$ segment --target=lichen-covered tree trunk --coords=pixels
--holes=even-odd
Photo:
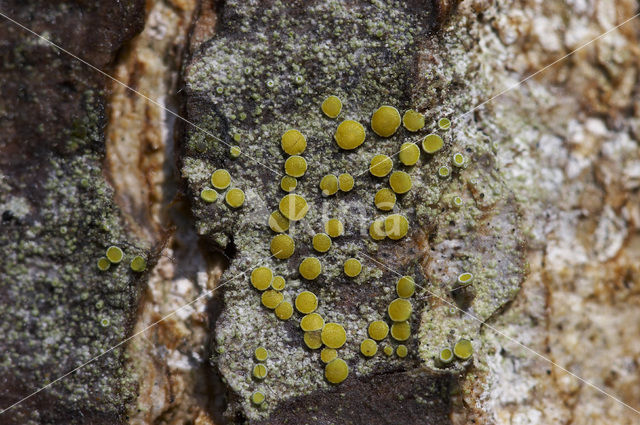
[[[0,254],[0,409],[5,408],[137,332],[143,333],[0,415],[0,423],[263,424],[305,423],[324,424],[632,424],[638,422],[639,390],[640,187],[639,18],[585,45],[638,13],[637,0],[544,1],[471,0],[294,0],[151,0],[144,2],[0,1],[0,10],[158,102],[153,104],[5,20],[0,25],[3,61],[0,65]],[[371,122],[382,105],[421,113],[426,125],[396,122],[394,113]],[[326,232],[329,219],[340,219],[344,229],[327,251],[314,249],[314,236]],[[125,250],[125,261],[100,272],[95,263],[112,244]],[[470,340],[474,355],[447,363],[439,359],[442,350]],[[279,204],[286,194],[280,182],[286,171],[297,176],[294,193],[307,204]],[[254,270],[260,266],[283,278],[266,291]],[[307,144],[283,148],[281,138],[290,129],[300,130]],[[343,121],[352,143],[364,129],[364,141],[351,150],[335,131]],[[342,101],[338,117],[323,112],[321,104],[331,94]],[[284,163],[294,153],[306,159],[306,170],[299,176]],[[353,190],[333,188],[331,177],[349,173],[354,179]],[[326,331],[299,322],[312,311],[330,325]],[[135,274],[128,265],[135,254],[148,259],[148,272]],[[369,169],[373,156],[388,155],[389,173]],[[414,294],[395,288],[400,276],[410,276],[416,284]],[[346,276],[344,264],[356,258],[363,268],[357,276]],[[418,147],[417,163],[397,152],[408,143]],[[429,133],[443,138],[442,149],[421,145]],[[303,218],[269,224],[269,215],[276,212]],[[210,177],[219,168],[230,172],[230,185]],[[370,323],[390,331],[387,336],[369,332]],[[267,348],[267,360],[255,359],[257,347]],[[466,272],[474,277],[467,285],[456,280]],[[163,319],[201,294],[204,298]],[[312,292],[311,308],[298,294]]]

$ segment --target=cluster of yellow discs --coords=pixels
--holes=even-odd
[[[250,278],[251,283],[255,289],[262,291],[261,300],[262,304],[267,308],[274,311],[274,314],[281,320],[288,320],[293,314],[293,308],[292,303],[284,299],[282,292],[286,285],[285,279],[281,276],[274,276],[272,270],[267,267],[258,267],[252,271]]]
[[[444,366],[452,362],[454,357],[464,361],[468,359],[472,356],[473,352],[473,347],[470,340],[462,338],[458,340],[452,349],[448,347],[441,350],[438,359],[440,364]]]
[[[408,300],[415,292],[415,280],[410,276],[402,276],[396,283],[396,292],[398,297],[389,304],[387,313],[392,323],[391,328],[385,321],[379,320],[370,323],[367,330],[369,338],[363,340],[360,346],[361,353],[366,357],[374,357],[378,351],[378,343],[382,341],[390,334],[395,341],[402,342],[406,341],[411,336],[411,327],[409,321],[412,310],[411,304]],[[400,357],[404,357],[408,354],[408,350],[405,345],[401,344],[396,349],[396,354]],[[393,355],[393,348],[387,344],[382,351],[388,356]]]
[[[231,175],[226,169],[217,169],[211,174],[210,182],[213,188],[205,188],[201,191],[200,196],[203,201],[209,203],[215,202],[218,198],[218,191],[225,191],[231,184]],[[225,198],[227,205],[233,208],[239,208],[244,204],[245,198],[244,192],[238,188],[231,188],[226,191]]]
[[[105,256],[98,259],[97,264],[98,269],[102,271],[108,270],[112,264],[116,265],[122,262],[124,258],[124,252],[120,247],[113,245],[106,250]],[[145,272],[147,265],[147,260],[141,256],[137,255],[131,259],[130,266],[131,270],[135,272]]]

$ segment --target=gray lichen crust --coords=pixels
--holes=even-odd
[[[13,24],[4,21],[0,29],[0,43],[5,56],[0,68],[3,91],[0,108],[0,305],[0,409],[4,409],[78,367],[84,366],[2,414],[0,420],[4,424],[117,424],[125,422],[125,406],[135,395],[135,385],[124,365],[123,352],[119,347],[93,363],[83,364],[122,341],[128,334],[137,305],[142,274],[133,272],[128,264],[135,255],[148,256],[149,247],[129,234],[103,173],[104,137],[105,82],[99,74],[44,42],[36,39]],[[106,66],[123,41],[133,36],[142,25],[144,2],[130,0],[81,6],[70,2],[3,2],[3,12],[52,39],[99,67]],[[117,245],[126,253],[121,263],[101,272],[96,263],[111,245]]]
[[[195,130],[188,134],[182,170],[190,185],[199,232],[224,247],[233,243],[237,253],[223,279],[226,306],[215,328],[216,364],[231,392],[230,416],[240,412],[251,420],[266,419],[302,396],[324,391],[340,391],[326,381],[318,352],[305,348],[297,311],[290,321],[281,321],[260,303],[260,293],[249,284],[248,274],[259,265],[265,265],[287,280],[283,298],[293,303],[297,294],[306,289],[319,295],[318,311],[327,321],[343,324],[347,334],[347,344],[337,351],[350,367],[349,380],[386,373],[390,381],[425,368],[431,373],[420,375],[424,383],[446,374],[435,360],[441,350],[462,337],[472,340],[475,349],[481,349],[478,320],[486,320],[514,297],[525,272],[518,212],[496,166],[492,144],[477,130],[457,126],[447,132],[436,127],[439,117],[453,117],[474,98],[463,85],[452,83],[472,73],[472,68],[439,67],[434,58],[450,45],[454,54],[462,54],[465,48],[453,39],[434,41],[435,11],[416,2],[346,2],[332,1],[300,2],[227,2],[223,8],[221,34],[203,45],[186,70],[189,119],[224,142]],[[274,235],[266,221],[284,194],[279,184],[286,154],[280,148],[281,135],[292,127],[306,135],[308,169],[295,191],[306,199],[311,209],[304,219],[291,225],[288,233],[295,241],[295,253],[285,261],[270,258],[269,244]],[[379,344],[378,354],[370,359],[361,355],[359,347],[372,320],[389,321],[386,308],[395,297],[395,283],[401,275],[412,275],[418,286],[410,322],[413,336],[403,343],[410,349],[407,358],[382,355],[383,345],[398,346],[390,337]],[[388,178],[375,178],[367,171],[372,156],[382,153],[393,158],[394,168],[410,174],[414,188],[399,197],[393,212],[405,215],[410,223],[407,238],[374,242],[367,233],[372,220],[389,216],[373,206],[374,193],[388,185]],[[414,108],[425,114],[427,126],[414,134],[401,127],[391,138],[377,137],[369,125],[373,111],[382,105],[391,105],[402,111]],[[199,197],[201,190],[210,186],[211,172],[222,167],[231,173],[232,185],[246,192],[245,204],[237,210],[226,205],[223,192],[215,203],[204,203]],[[403,142],[419,143],[432,131],[445,139],[445,148],[433,155],[422,154],[416,166],[402,166],[396,155]],[[356,150],[342,151],[332,138],[339,122],[350,119],[362,123],[366,129],[366,142]],[[339,218],[345,225],[345,235],[334,239],[332,248],[325,254],[314,253],[310,240],[330,218]],[[318,186],[323,175],[349,173],[356,177],[353,191],[324,197]],[[270,351],[267,377],[260,382],[252,378],[253,350],[262,345]],[[297,267],[306,256],[318,256],[324,268],[318,280],[302,280]],[[344,104],[337,121],[325,117],[319,106],[328,95],[337,95]],[[346,278],[341,265],[352,256],[363,262],[363,272],[355,278]],[[474,274],[473,285],[458,289],[455,278],[464,271]],[[251,394],[262,390],[267,400],[259,407],[251,403]],[[452,155],[460,152],[466,159],[464,167],[452,167]],[[229,145],[238,145],[243,154],[235,160],[229,156]],[[457,373],[471,362],[457,362],[447,370]],[[443,165],[452,169],[448,178],[437,175]],[[427,403],[406,406],[427,411]],[[456,195],[464,201],[457,207],[451,203]],[[448,422],[444,413],[438,420]]]

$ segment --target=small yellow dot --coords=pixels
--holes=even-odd
[[[306,172],[307,168],[307,164],[306,160],[301,156],[295,155],[290,157],[286,160],[284,165],[286,174],[293,177],[299,177],[303,176]]]
[[[318,304],[318,300],[316,295],[309,291],[303,291],[296,297],[295,304],[296,308],[300,313],[305,314],[309,314],[313,312],[317,309]]]
[[[322,267],[320,262],[317,258],[313,257],[308,257],[303,259],[299,266],[299,271],[301,275],[305,279],[310,280],[314,280],[319,276],[322,271]]]
[[[333,384],[338,384],[344,381],[348,376],[349,369],[348,366],[344,360],[337,358],[328,363],[325,367],[325,376],[328,381]]]
[[[414,294],[415,290],[415,283],[413,278],[409,276],[405,276],[400,278],[397,282],[396,287],[396,291],[399,297],[404,298],[410,298]]]
[[[286,301],[283,301],[276,307],[274,311],[277,317],[282,320],[287,320],[292,316],[293,312],[293,307],[290,302]]]
[[[111,264],[111,263],[106,257],[102,257],[97,261],[97,265],[99,269],[99,270],[104,271],[108,270]]]
[[[309,209],[309,206],[306,201],[303,197],[296,194],[290,194],[283,197],[279,204],[279,209],[283,216],[292,221],[300,220],[305,217]]]
[[[239,157],[241,155],[241,151],[239,147],[237,146],[232,146],[229,151],[230,157],[234,159]]]
[[[438,122],[438,127],[442,130],[447,130],[449,129],[451,125],[451,121],[447,118],[441,118]]]
[[[327,323],[323,328],[321,334],[322,341],[327,347],[337,349],[341,347],[345,344],[346,340],[346,332],[343,326],[337,323]]]
[[[402,119],[404,127],[409,131],[414,132],[421,130],[425,125],[425,119],[424,115],[417,111],[411,109],[406,111],[403,115]]]
[[[457,167],[462,167],[466,164],[466,160],[465,156],[461,153],[458,152],[453,154],[452,159],[452,164]]]
[[[408,220],[403,216],[399,214],[392,214],[385,219],[384,224],[385,232],[388,237],[393,240],[398,240],[404,237],[408,232]]]
[[[145,271],[147,266],[147,262],[143,257],[139,256],[135,256],[131,261],[130,264],[130,268],[135,272],[143,272]]]
[[[367,339],[363,340],[360,346],[360,350],[363,355],[367,357],[373,357],[377,352],[378,348],[377,344],[374,340],[370,339]]]
[[[398,154],[399,159],[404,165],[408,166],[412,166],[416,164],[419,159],[420,155],[420,150],[418,146],[414,143],[406,142],[402,144],[399,155]]]
[[[323,112],[327,117],[332,118],[336,118],[340,114],[342,107],[342,102],[337,96],[331,95],[326,98],[322,103],[321,108]]]
[[[278,211],[275,211],[270,214],[268,221],[269,227],[275,232],[279,233],[284,232],[288,230],[290,225],[289,220],[285,217]]]
[[[265,395],[261,392],[257,391],[252,394],[251,399],[252,403],[256,405],[261,405],[265,400]]]
[[[306,148],[307,144],[306,139],[303,134],[299,131],[294,129],[290,129],[284,133],[281,139],[281,147],[287,154],[292,155],[298,155],[304,152]]]
[[[365,130],[361,123],[351,120],[346,120],[339,124],[334,135],[334,138],[340,148],[347,150],[355,149],[363,143],[365,139]]]
[[[256,379],[260,379],[260,380],[265,378],[267,374],[267,370],[266,366],[262,364],[259,364],[254,366],[253,371],[253,375]]]
[[[353,176],[347,173],[343,173],[338,177],[339,183],[339,189],[344,192],[348,192],[352,190],[354,186],[354,180]]]
[[[344,266],[344,271],[347,276],[352,277],[359,275],[362,269],[362,265],[361,265],[360,261],[354,258],[350,258],[345,261]]]
[[[281,189],[286,192],[290,192],[294,190],[297,186],[297,179],[293,177],[289,176],[283,176],[281,180],[280,185]]]
[[[390,303],[388,307],[388,313],[390,318],[395,322],[401,322],[405,321],[410,317],[412,310],[411,304],[408,300],[401,298],[397,298]]]
[[[393,166],[392,160],[386,155],[378,154],[371,159],[369,171],[371,172],[371,174],[377,177],[383,177],[387,175],[391,170]]]
[[[213,189],[209,188],[204,188],[201,192],[200,196],[202,200],[208,203],[212,203],[216,201],[218,197],[218,193]]]
[[[400,114],[396,108],[388,105],[383,105],[374,112],[371,119],[371,126],[373,131],[378,135],[382,137],[389,137],[395,133],[401,123]]]
[[[344,227],[341,221],[337,219],[329,219],[325,225],[325,231],[330,237],[335,238],[344,235]]]
[[[214,188],[221,190],[226,189],[230,185],[231,181],[231,177],[228,171],[223,169],[218,169],[213,172],[211,176],[211,183]]]
[[[445,166],[441,166],[438,170],[438,175],[443,178],[445,178],[449,176],[451,171],[450,171],[449,167]]]
[[[285,234],[277,234],[272,240],[270,246],[270,250],[273,256],[279,259],[287,259],[293,255],[295,248],[295,244],[293,239],[289,236]]]
[[[106,258],[113,264],[117,264],[121,262],[124,256],[123,250],[116,246],[111,246],[107,249],[106,254]]]
[[[408,349],[405,345],[401,344],[396,348],[396,353],[398,356],[398,357],[402,358],[406,357],[408,353]]]
[[[383,350],[384,354],[389,357],[390,356],[392,355],[394,351],[392,347],[389,345],[385,345],[384,349]]]
[[[312,241],[313,248],[317,251],[322,253],[327,252],[330,248],[332,243],[331,238],[327,234],[323,233],[315,234]]]
[[[407,192],[411,189],[412,185],[412,181],[410,176],[406,172],[400,171],[395,171],[390,175],[389,182],[390,186],[395,193],[399,194],[403,194]]]
[[[300,327],[303,331],[307,332],[314,331],[319,331],[323,328],[325,323],[323,317],[316,313],[311,313],[306,315],[301,319],[300,323]]]
[[[423,149],[426,153],[431,154],[435,153],[442,149],[444,144],[443,140],[439,135],[433,134],[428,134],[423,140],[422,145]]]
[[[262,293],[261,300],[262,304],[267,308],[271,309],[275,309],[283,300],[283,294],[280,292],[275,290],[269,289]]]
[[[410,324],[406,321],[402,322],[396,322],[392,324],[390,331],[391,335],[395,340],[400,341],[406,341],[410,337],[411,333]]]
[[[444,364],[448,364],[452,361],[454,356],[452,350],[449,348],[445,348],[440,351],[439,358],[440,362]]]
[[[377,208],[383,211],[388,211],[392,210],[396,203],[396,194],[391,190],[387,188],[383,188],[378,191],[374,197],[374,203]]]
[[[321,359],[322,362],[326,364],[337,358],[337,352],[335,349],[327,348],[323,348],[320,355]]]
[[[258,267],[252,271],[250,279],[251,282],[254,287],[259,290],[262,291],[266,290],[270,285],[273,278],[273,274],[271,270],[267,267]]]
[[[472,273],[466,272],[464,272],[459,275],[457,279],[457,282],[462,285],[466,285],[470,284],[473,280],[474,277]]]
[[[453,351],[456,357],[462,360],[465,360],[471,357],[473,353],[473,349],[472,345],[470,341],[466,339],[460,339],[455,345]]]
[[[286,284],[286,283],[285,279],[281,276],[274,276],[273,279],[271,283],[271,287],[276,290],[280,291],[284,289]]]
[[[386,322],[379,320],[377,321],[371,322],[368,328],[368,333],[371,338],[377,341],[383,340],[388,335],[389,331],[389,327]]]
[[[261,362],[265,361],[268,357],[268,351],[263,347],[261,346],[256,348],[254,352],[254,356],[257,361]]]
[[[319,186],[324,196],[329,196],[335,194],[338,190],[338,178],[334,175],[325,175],[321,180]]]
[[[245,196],[244,192],[240,189],[236,188],[233,188],[226,192],[225,200],[230,207],[234,208],[238,208],[243,205],[245,200]]]
[[[379,220],[374,220],[371,224],[369,228],[369,233],[372,239],[377,240],[377,241],[382,240],[386,238],[386,233],[384,227],[384,221],[381,219],[377,219]]]
[[[312,349],[318,349],[322,347],[322,343],[321,336],[319,331],[315,331],[313,332],[305,332],[303,337],[304,341],[308,348]]]

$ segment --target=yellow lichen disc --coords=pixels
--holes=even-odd
[[[288,158],[285,162],[284,168],[287,175],[294,177],[299,177],[303,176],[306,172],[307,168],[307,161],[301,156],[295,155]]]
[[[272,240],[270,245],[270,249],[273,256],[279,259],[286,259],[290,257],[294,252],[295,248],[295,244],[293,239],[289,236],[285,234],[277,234]]]
[[[230,149],[229,153],[231,158],[235,159],[239,157],[241,154],[241,149],[237,146],[232,146]]]
[[[396,353],[398,356],[398,357],[402,358],[406,357],[408,353],[408,349],[405,345],[401,344],[396,349]]]
[[[302,153],[306,148],[307,144],[305,136],[299,131],[294,129],[290,129],[284,133],[281,139],[281,147],[287,154],[292,155],[298,155]]]
[[[200,196],[202,200],[208,203],[212,203],[216,201],[218,197],[218,193],[213,189],[209,188],[204,188],[201,192]]]
[[[371,119],[371,128],[376,134],[382,137],[389,137],[395,133],[401,123],[401,118],[398,110],[394,107],[386,105],[383,105],[374,112]]]
[[[341,221],[337,219],[329,219],[325,225],[325,231],[330,237],[335,238],[340,236],[344,234],[344,227]]]
[[[381,218],[372,222],[369,228],[369,233],[372,239],[377,240],[382,240],[386,238],[386,233],[384,227],[384,222]]]
[[[406,341],[410,337],[411,333],[410,324],[406,321],[404,322],[397,322],[392,324],[390,331],[391,335],[395,340],[400,341]]]
[[[261,362],[265,361],[268,357],[268,352],[265,347],[260,346],[255,349],[254,356],[257,361]]]
[[[283,197],[279,204],[279,209],[283,216],[292,221],[302,220],[309,210],[309,206],[306,201],[303,197],[296,194],[290,194]]]
[[[334,175],[329,174],[323,177],[320,182],[319,186],[324,196],[329,196],[335,194],[338,190],[338,178]]]
[[[390,303],[388,307],[388,313],[390,318],[395,322],[400,322],[405,321],[411,316],[412,308],[411,304],[408,300],[401,298],[397,298]]]
[[[407,110],[403,115],[402,121],[404,126],[408,131],[415,132],[421,130],[425,125],[425,119],[424,115],[417,111],[413,110]]]
[[[106,257],[102,257],[97,261],[97,265],[99,269],[99,270],[104,271],[108,270],[111,264],[111,263]]]
[[[272,281],[271,283],[271,287],[276,290],[280,291],[284,289],[286,284],[286,283],[285,279],[281,276],[275,276]]]
[[[270,214],[268,221],[268,226],[275,232],[279,233],[287,231],[289,228],[290,223],[288,219],[282,215],[279,211],[275,211]]]
[[[313,349],[318,349],[322,347],[322,343],[320,333],[319,331],[315,331],[313,332],[305,332],[304,335],[304,341],[308,348]]]
[[[327,348],[323,348],[320,355],[321,359],[322,362],[326,364],[337,358],[337,352],[335,349]]]
[[[273,274],[271,270],[267,267],[258,267],[252,271],[251,275],[250,280],[253,286],[257,289],[263,291],[267,289],[270,285],[273,278]]]
[[[264,402],[266,397],[265,396],[262,392],[256,391],[258,392],[254,392],[251,397],[251,402],[256,405],[260,405]]]
[[[327,252],[330,248],[332,243],[331,238],[327,234],[323,233],[315,234],[312,241],[313,248],[317,251],[322,253]]]
[[[473,353],[473,349],[472,345],[470,341],[466,339],[460,339],[455,345],[453,351],[456,357],[462,360],[466,360],[466,359],[470,358]]]
[[[367,357],[373,357],[377,352],[378,348],[377,344],[374,340],[370,339],[367,339],[363,340],[360,346],[360,350],[363,355]]]
[[[371,174],[377,177],[383,177],[387,175],[391,170],[393,166],[392,160],[387,155],[379,154],[374,156],[371,160],[369,170]]]
[[[353,189],[354,185],[354,180],[353,176],[347,173],[343,173],[338,177],[339,185],[339,189],[344,192],[347,192]]]
[[[262,293],[261,300],[262,304],[266,307],[270,309],[275,309],[283,300],[283,294],[280,292],[275,290],[269,289]]]
[[[124,256],[124,253],[121,248],[120,248],[116,246],[111,246],[107,249],[106,254],[106,258],[113,264],[117,264],[121,262]]]
[[[454,355],[453,356],[453,351],[449,348],[445,348],[440,351],[439,358],[439,359],[441,363],[446,364],[450,363],[453,359]]]
[[[331,95],[326,98],[322,103],[321,108],[323,112],[327,117],[332,118],[336,118],[340,114],[342,107],[342,102],[337,96]]]
[[[451,126],[451,121],[447,118],[441,118],[438,122],[438,127],[442,130],[448,130]]]
[[[420,149],[415,143],[407,142],[402,144],[399,155],[398,154],[399,159],[404,165],[408,166],[412,166],[416,164],[419,159],[420,155]]]
[[[317,258],[313,257],[305,257],[299,266],[299,271],[302,277],[308,280],[314,280],[319,276],[322,271],[322,267],[320,262]]]
[[[400,171],[395,171],[390,175],[389,182],[390,186],[395,193],[399,194],[403,194],[407,192],[411,189],[412,185],[412,181],[410,176],[406,172]]]
[[[349,277],[354,277],[360,274],[362,267],[360,261],[354,258],[350,258],[345,261],[344,266],[344,270],[345,274]]]
[[[218,169],[213,172],[211,176],[211,183],[213,187],[220,190],[225,189],[230,185],[231,181],[231,177],[228,171],[223,169]]]
[[[290,302],[286,301],[283,301],[276,307],[274,311],[277,317],[282,320],[287,320],[292,316],[293,312],[293,307]]]
[[[388,335],[389,331],[389,327],[386,322],[380,320],[370,323],[368,329],[368,333],[371,338],[377,341],[383,340]]]
[[[347,150],[355,149],[363,143],[365,139],[365,130],[361,123],[351,120],[345,120],[338,126],[334,135],[334,138],[340,148]]]
[[[408,231],[408,220],[403,216],[399,214],[392,214],[385,219],[384,224],[385,233],[389,238],[393,240],[397,240],[402,238],[407,235]]]
[[[409,276],[405,276],[400,278],[397,282],[396,287],[396,291],[399,297],[404,298],[410,298],[414,294],[415,290],[415,283],[413,278]]]
[[[295,304],[296,308],[300,313],[305,314],[309,314],[316,310],[318,305],[318,301],[317,296],[313,293],[309,291],[303,291],[296,297]]]
[[[345,344],[346,340],[346,332],[343,326],[337,323],[327,323],[323,328],[321,334],[322,341],[327,347],[337,349],[341,347]]]
[[[395,205],[396,201],[396,197],[395,193],[391,190],[387,188],[383,188],[378,191],[374,197],[374,203],[377,208],[383,211],[388,211],[392,210]]]
[[[389,345],[385,345],[385,348],[384,346],[383,351],[386,356],[390,356],[392,355],[394,351],[392,347]]]
[[[234,208],[238,208],[242,206],[245,200],[245,196],[244,192],[240,189],[236,188],[233,188],[226,192],[225,200],[230,207]]]
[[[267,374],[267,370],[266,366],[262,364],[259,364],[254,366],[253,371],[253,375],[256,379],[260,379],[260,380],[265,378]]]
[[[146,270],[147,262],[143,257],[139,256],[135,256],[131,261],[130,264],[130,268],[135,272],[143,272]]]
[[[281,189],[286,192],[290,192],[294,190],[297,186],[297,179],[293,177],[289,176],[283,176],[280,183]]]
[[[349,370],[348,366],[344,360],[337,358],[328,363],[325,368],[325,376],[328,381],[333,384],[338,384],[342,382],[347,378]]]
[[[315,313],[305,315],[300,322],[300,326],[302,330],[307,332],[314,331],[320,331],[324,326],[324,319],[319,314]]]
[[[439,135],[433,134],[428,134],[423,140],[422,145],[423,149],[426,153],[431,154],[438,152],[442,148],[444,144],[443,139]]]

